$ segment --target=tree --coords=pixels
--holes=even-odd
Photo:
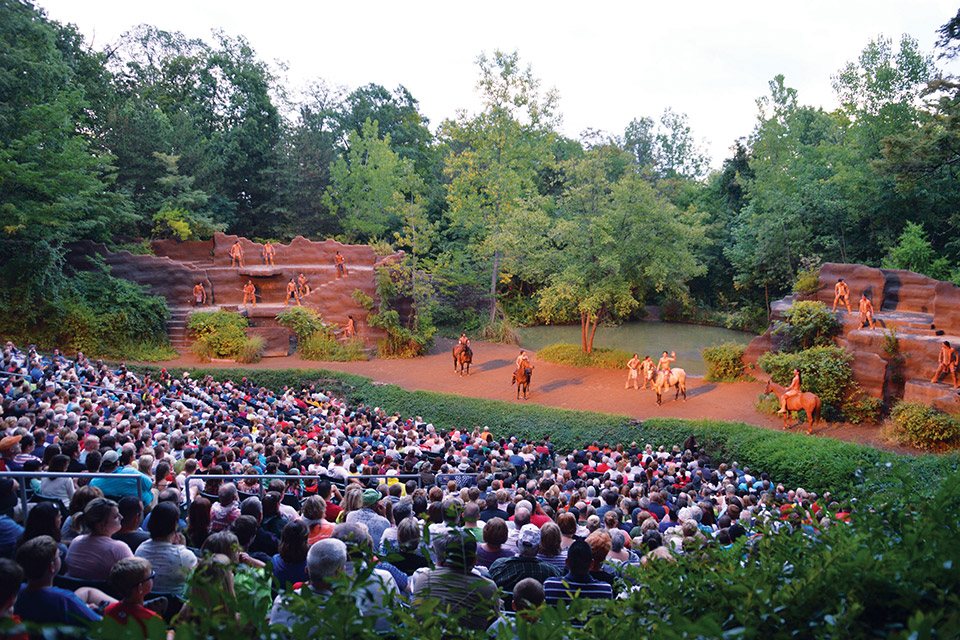
[[[884,262],[884,268],[908,270],[925,275],[935,279],[946,280],[950,278],[951,262],[944,256],[938,256],[929,241],[921,225],[907,221],[906,226],[897,243],[890,251]]]
[[[539,249],[545,263],[548,285],[538,294],[541,317],[548,322],[565,317],[574,308],[580,317],[583,351],[590,354],[599,323],[606,318],[622,319],[639,307],[650,291],[685,294],[685,281],[703,272],[703,267],[696,262],[691,248],[704,238],[695,217],[677,209],[657,195],[652,187],[636,172],[620,170],[623,151],[612,145],[591,149],[583,158],[569,161],[564,165],[567,188],[559,207],[557,218],[549,233],[550,244]]]
[[[666,108],[655,126],[653,118],[645,117],[633,120],[627,125],[620,145],[628,151],[634,163],[642,170],[649,170],[656,178],[684,178],[694,180],[702,179],[706,175],[709,165],[709,158],[699,143],[695,140],[686,114],[674,112],[671,108]]]
[[[349,150],[331,165],[331,185],[323,198],[331,213],[338,216],[343,229],[349,238],[369,240],[376,237],[381,239],[399,229],[398,213],[403,201],[400,191],[401,173],[404,169],[402,160],[390,147],[390,137],[379,138],[378,123],[367,120],[363,125],[361,133],[351,132],[349,138]]]
[[[447,189],[448,214],[455,243],[462,249],[468,246],[492,258],[490,269],[490,323],[494,323],[497,307],[497,286],[502,259],[516,259],[516,254],[504,255],[504,251],[516,247],[515,226],[511,226],[523,213],[542,208],[546,204],[537,190],[539,171],[553,159],[550,153],[554,139],[556,95],[552,90],[541,94],[539,80],[534,77],[530,67],[521,68],[518,54],[495,51],[492,59],[483,54],[477,59],[481,74],[478,86],[484,105],[482,112],[472,117],[462,111],[455,120],[445,121],[441,127],[441,138],[450,150],[443,170],[449,181]]]

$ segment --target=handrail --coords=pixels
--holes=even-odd
[[[0,471],[0,478],[5,477],[10,477],[24,480],[28,479],[49,477],[86,478],[94,479],[99,478],[108,478],[115,479],[119,476],[127,475],[128,477],[119,479],[136,481],[138,497],[142,496],[143,484],[143,475],[139,472],[134,476],[131,474],[124,474],[100,472],[36,472],[14,471]],[[24,518],[26,517],[28,500],[26,493],[26,482],[20,482],[20,495],[22,507],[22,513]]]
[[[138,391],[130,391],[118,389],[110,389],[110,388],[77,381],[61,380],[55,380],[54,382],[63,386],[77,386],[92,389],[105,391],[111,393],[134,395],[138,395]],[[11,377],[30,378],[30,374],[19,373],[0,371],[0,376]]]

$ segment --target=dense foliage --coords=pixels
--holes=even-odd
[[[941,450],[960,445],[960,419],[921,403],[905,402],[898,402],[891,411],[891,418],[895,426],[895,434],[905,441],[922,449]]]
[[[841,407],[844,401],[855,389],[852,368],[852,354],[836,346],[818,346],[795,353],[781,352],[767,352],[760,357],[758,364],[764,372],[770,374],[773,382],[786,386],[792,381],[794,368],[801,371],[801,391],[814,393],[820,397],[823,407],[823,417],[828,420],[837,420],[842,416]]]
[[[833,343],[832,338],[840,332],[840,326],[836,317],[821,301],[796,301],[783,313],[784,321],[776,323],[773,333],[782,337],[781,350],[789,352],[794,352],[818,346],[827,346]]]
[[[537,351],[537,359],[543,361],[574,366],[610,369],[626,369],[628,361],[632,358],[632,354],[621,350],[602,348],[595,348],[589,353],[585,353],[580,346],[567,344],[553,344]]]
[[[435,134],[406,87],[335,87],[318,80],[296,97],[282,85],[283,71],[261,59],[244,38],[219,32],[206,41],[142,24],[98,49],[27,1],[0,2],[0,59],[6,72],[0,93],[0,292],[6,309],[21,310],[29,326],[38,326],[44,301],[59,304],[70,273],[64,260],[67,242],[87,238],[118,245],[150,237],[203,238],[219,229],[255,238],[330,237],[404,249],[402,290],[416,319],[408,326],[382,314],[383,328],[394,337],[386,352],[417,350],[404,331],[426,338],[433,323],[509,336],[509,323],[581,322],[585,352],[602,323],[639,317],[645,304],[665,304],[680,319],[757,329],[772,301],[798,283],[802,292],[812,288],[812,265],[832,261],[901,266],[939,277],[955,277],[960,197],[955,145],[959,83],[942,73],[911,37],[872,40],[831,78],[840,106],[830,112],[804,104],[782,75],[771,80],[769,95],[760,98],[757,126],[734,143],[720,170],[708,173],[708,161],[685,115],[668,107],[658,119],[638,114],[618,133],[589,132],[575,140],[560,135],[561,97],[544,86],[516,52],[495,52],[478,57],[479,108],[437,123]],[[956,33],[946,24],[938,46],[945,56],[956,55]]]
[[[728,342],[712,346],[703,350],[702,355],[707,365],[707,373],[705,380],[715,382],[732,382],[744,379],[744,367],[743,357],[746,349],[745,345],[733,342]]]
[[[265,339],[260,336],[247,336],[245,331],[248,325],[247,319],[238,313],[222,310],[214,312],[196,312],[189,317],[188,328],[196,338],[191,347],[194,354],[202,361],[208,361],[214,358],[223,359],[235,359],[239,362],[248,363],[260,361],[265,345]]]

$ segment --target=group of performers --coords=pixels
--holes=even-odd
[[[871,329],[875,329],[873,320],[874,310],[872,303],[866,296],[865,292],[863,292],[860,299],[858,309],[860,323],[857,329],[862,329],[866,324]],[[843,278],[840,278],[835,286],[835,296],[832,311],[836,312],[838,304],[843,303],[846,307],[848,313],[852,313],[849,301],[850,290]]]
[[[631,359],[627,362],[628,373],[628,377],[625,384],[625,389],[629,389],[631,382],[635,390],[653,388],[654,376],[657,371],[665,371],[668,375],[671,371],[671,363],[676,361],[676,354],[672,350],[668,356],[667,351],[663,351],[660,359],[655,363],[648,354],[642,361],[636,352]]]

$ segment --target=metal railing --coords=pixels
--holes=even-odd
[[[20,480],[19,490],[23,516],[26,517],[28,501],[26,480],[37,478],[57,478],[61,477],[72,478],[85,478],[89,479],[104,478],[136,481],[138,497],[142,496],[143,486],[143,476],[139,472],[135,475],[131,474],[112,473],[64,472],[35,472],[13,471],[4,471],[0,473],[0,478],[9,477]]]

